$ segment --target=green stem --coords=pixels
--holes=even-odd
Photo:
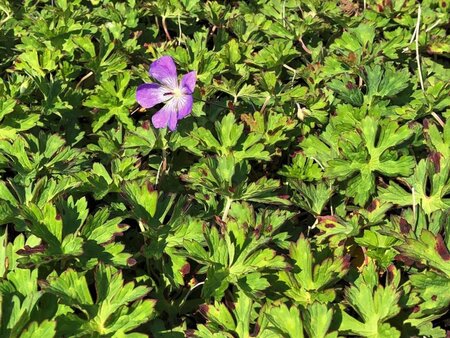
[[[179,310],[183,306],[186,301],[188,297],[192,292],[194,289],[206,283],[205,282],[205,281],[201,282],[200,282],[195,285],[190,289],[188,291],[182,300],[179,305]]]
[[[144,234],[146,231],[145,227],[143,222],[139,220],[138,223],[142,236],[143,236],[144,246],[148,246],[147,239]],[[150,277],[150,263],[149,258],[145,256],[145,252],[144,254],[146,262],[147,273]]]
[[[163,174],[165,173],[167,166],[167,153],[165,149],[162,149],[162,160],[158,168],[155,185],[158,185],[159,180],[162,175]]]
[[[233,201],[233,199],[229,197],[226,198],[226,203],[224,209],[222,219],[222,221],[226,222],[228,217],[228,215],[231,205]]]

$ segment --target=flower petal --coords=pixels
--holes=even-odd
[[[176,66],[171,56],[163,56],[152,63],[149,70],[149,74],[154,78],[171,89],[176,88],[178,84]]]
[[[192,94],[194,91],[197,78],[196,73],[196,71],[191,71],[183,76],[181,82],[181,87],[186,89],[187,93],[188,94]]]
[[[136,91],[136,100],[142,107],[146,108],[150,108],[158,104],[166,101],[171,98],[171,95],[167,95],[170,93],[167,88],[165,88],[160,85],[155,83],[145,84],[139,85]]]
[[[176,130],[177,125],[178,121],[177,115],[176,112],[174,114],[173,112],[170,116],[168,125],[170,130],[172,131]]]
[[[157,112],[152,116],[152,123],[155,128],[164,128],[168,126],[172,130],[176,129],[177,119],[177,101],[173,100],[168,101],[164,107],[163,107]],[[175,118],[175,124],[173,121]],[[173,125],[175,127],[172,129]]]
[[[177,116],[178,120],[183,118],[190,114],[192,110],[193,103],[193,99],[192,95],[183,95],[180,99],[176,100],[178,101],[178,112]]]

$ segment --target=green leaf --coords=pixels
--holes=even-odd
[[[274,307],[270,308],[266,315],[273,326],[284,336],[293,338],[295,337],[300,338],[304,338],[303,328],[303,324],[301,319],[299,310],[293,306],[289,308],[284,304],[278,307]]]
[[[302,235],[296,243],[291,243],[289,251],[290,257],[293,261],[293,269],[288,272],[280,272],[280,277],[290,287],[285,293],[296,302],[303,305],[311,303],[316,300],[323,301],[332,301],[335,296],[335,292],[329,287],[337,282],[348,272],[349,266],[349,257],[343,256],[337,256],[338,252],[334,253],[328,249],[324,249],[323,251],[313,250],[310,241]]]
[[[382,69],[380,65],[368,66],[366,67],[367,77],[367,88],[368,86],[367,94],[370,100],[371,100],[375,97],[385,98],[383,97],[392,97],[408,87],[409,83],[409,73],[407,69],[396,70],[391,64],[386,64]]]
[[[158,193],[149,182],[142,184],[133,180],[132,182],[127,182],[124,187],[124,192],[126,193],[129,200],[135,210],[134,211],[137,216],[143,220],[148,221],[155,215],[157,206],[158,198]]]
[[[56,333],[56,322],[52,321],[43,321],[42,323],[32,322],[24,332],[22,332],[20,337],[29,338],[38,337],[55,337]]]
[[[309,337],[326,338],[337,337],[337,332],[328,333],[330,328],[331,323],[333,319],[333,310],[328,308],[327,305],[315,302],[307,307],[303,313],[304,323],[305,330]]]
[[[364,269],[362,273],[351,287],[346,290],[346,299],[362,320],[362,322],[352,317],[346,313],[342,312],[343,317],[339,329],[340,332],[353,334],[370,337],[400,337],[400,332],[390,325],[386,321],[395,316],[400,312],[400,307],[398,304],[400,297],[400,292],[397,291],[395,283],[389,284],[384,287],[378,284],[378,278],[374,263],[370,262]]]
[[[119,333],[125,333],[150,320],[154,313],[155,300],[141,300],[150,290],[143,286],[135,286],[133,282],[124,284],[122,274],[111,267],[99,264],[95,273],[95,289],[98,295],[94,304],[85,276],[70,269],[64,271],[61,275],[50,278],[44,286],[44,290],[59,297],[62,302],[68,306],[76,308],[81,311],[82,315],[67,313],[60,320],[61,326],[59,334],[66,334],[74,331],[73,325],[77,324],[76,328],[80,334],[97,335]]]
[[[135,101],[134,91],[130,89],[127,89],[130,78],[130,73],[126,72],[116,76],[115,81],[104,81],[101,85],[96,87],[96,95],[93,95],[83,103],[87,107],[99,109],[101,110],[96,115],[92,127],[94,132],[98,131],[99,129],[113,117],[125,125],[130,129],[133,129],[133,123],[129,115],[129,108]]]
[[[389,186],[385,188],[380,188],[380,197],[386,201],[402,206],[415,205],[420,205],[427,215],[429,215],[439,210],[447,210],[450,206],[450,199],[444,197],[450,192],[449,182],[450,172],[450,165],[444,162],[441,167],[441,161],[438,156],[434,162],[427,160],[421,160],[416,167],[412,176],[404,179],[408,186],[411,192],[406,191],[402,186],[392,181]],[[427,184],[431,186],[429,190]]]
[[[401,254],[418,262],[424,262],[434,268],[444,273],[448,277],[450,278],[450,255],[440,234],[436,235],[425,229],[423,229],[420,235],[417,239],[413,238],[406,238],[402,244],[396,247],[400,252]]]
[[[22,331],[31,319],[31,312],[37,307],[38,302],[43,293],[37,290],[37,286],[38,270],[15,269],[7,274],[6,279],[0,281],[0,303],[1,307],[0,330],[0,335],[7,337],[20,337]]]
[[[226,330],[232,331],[235,330],[236,325],[231,314],[227,308],[223,303],[217,303],[217,302],[213,305],[202,305],[200,310],[207,318],[209,320],[219,325]]]

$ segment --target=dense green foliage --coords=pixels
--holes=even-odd
[[[450,153],[449,38],[446,33],[450,3],[446,0],[366,0],[253,0],[249,1],[145,0],[0,0],[0,331],[0,337],[292,337],[445,337],[450,324],[446,316],[450,303]],[[135,99],[137,85],[151,81],[147,71],[151,62],[164,55],[173,56],[181,75],[194,69],[198,75],[192,114],[180,121],[176,132],[154,128],[149,121],[158,108],[141,110]]]

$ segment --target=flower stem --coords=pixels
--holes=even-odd
[[[158,185],[159,180],[162,175],[163,174],[165,173],[167,166],[167,161],[166,156],[167,158],[167,153],[165,149],[162,149],[162,160],[158,168],[155,185]]]
[[[172,39],[167,28],[166,22],[166,18],[164,15],[162,18],[162,24],[164,32],[168,41],[171,41]]]
[[[144,234],[146,231],[146,229],[144,224],[140,219],[138,222],[138,225],[140,229],[141,233],[143,237],[144,245],[147,246],[148,244],[147,238],[144,235]],[[145,255],[146,266],[148,275],[150,275],[150,271],[151,271],[149,258],[146,256]]]
[[[226,198],[226,203],[224,209],[222,219],[222,221],[226,222],[228,217],[229,210],[230,210],[233,199],[229,197]]]
[[[188,297],[192,292],[194,289],[206,283],[205,282],[205,281],[201,282],[200,282],[196,284],[188,291],[183,299],[180,303],[179,308],[181,308],[184,304]]]

